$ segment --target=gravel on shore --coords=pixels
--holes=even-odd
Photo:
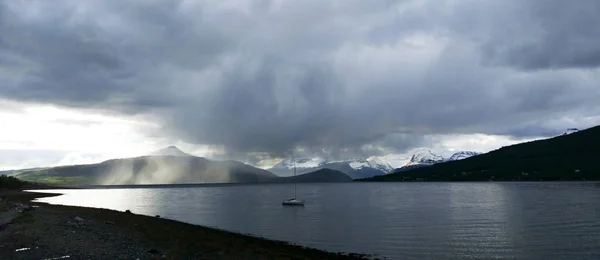
[[[103,209],[53,205],[29,202],[35,197],[52,196],[57,194],[47,194],[0,190],[0,255],[2,259],[368,259],[366,255],[332,253],[300,246],[203,227],[165,219]]]

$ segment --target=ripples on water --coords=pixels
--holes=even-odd
[[[138,214],[159,215],[172,219],[280,240],[289,241],[326,250],[375,254],[393,259],[600,259],[600,185],[596,183],[345,183],[341,184],[298,184],[298,197],[307,201],[305,207],[281,207],[281,201],[291,195],[294,186],[283,184],[187,187],[185,188],[141,188],[119,189],[58,190],[63,196],[44,198],[38,201],[60,204],[106,208],[124,211],[129,209]]]

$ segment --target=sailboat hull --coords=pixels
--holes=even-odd
[[[304,206],[304,200],[290,199],[286,200],[285,199],[282,203],[282,205],[287,206]]]

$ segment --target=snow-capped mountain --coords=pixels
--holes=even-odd
[[[314,158],[295,158],[295,162],[290,158],[284,159],[279,162],[272,167],[271,170],[278,171],[290,171],[294,169],[294,163],[298,173],[305,169],[309,169],[318,168],[323,165],[327,163],[326,159],[316,157]]]
[[[482,153],[471,151],[462,151],[454,153],[450,157],[446,158],[440,155],[434,153],[427,149],[417,151],[411,158],[410,161],[403,166],[397,169],[393,170],[393,172],[398,172],[432,165],[438,163],[465,159]]]
[[[340,171],[355,179],[358,178],[363,178],[386,174],[393,170],[393,167],[381,160],[373,159],[356,159],[340,161],[332,161],[322,158],[317,157],[313,158],[297,158],[295,164],[297,174],[302,174],[324,169],[331,169]],[[280,176],[289,176],[293,174],[294,162],[289,158],[281,161],[268,170]]]
[[[381,171],[385,173],[389,173],[390,172],[394,169],[391,165],[380,159],[377,159],[374,158],[370,159],[356,159],[347,161],[352,168],[356,170],[359,170],[365,168],[373,168]]]
[[[148,155],[150,156],[191,156],[191,155],[184,152],[175,146],[170,146],[153,152]]]
[[[579,129],[575,128],[569,128],[561,135],[566,135],[574,133],[579,131]]]
[[[414,153],[410,160],[405,166],[413,165],[418,164],[424,164],[429,165],[445,161],[444,157],[440,155],[435,154],[428,149],[418,150],[415,154]]]
[[[481,154],[482,153],[471,151],[461,151],[455,153],[446,160],[447,161],[461,160],[464,159],[469,158],[469,157]]]

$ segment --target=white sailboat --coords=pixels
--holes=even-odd
[[[289,199],[284,200],[282,203],[282,205],[287,206],[304,206],[304,200],[300,200],[296,198],[297,192],[296,181],[294,178],[294,197]],[[296,176],[296,172],[295,159],[293,153],[292,155],[293,165],[294,173],[294,177]]]

